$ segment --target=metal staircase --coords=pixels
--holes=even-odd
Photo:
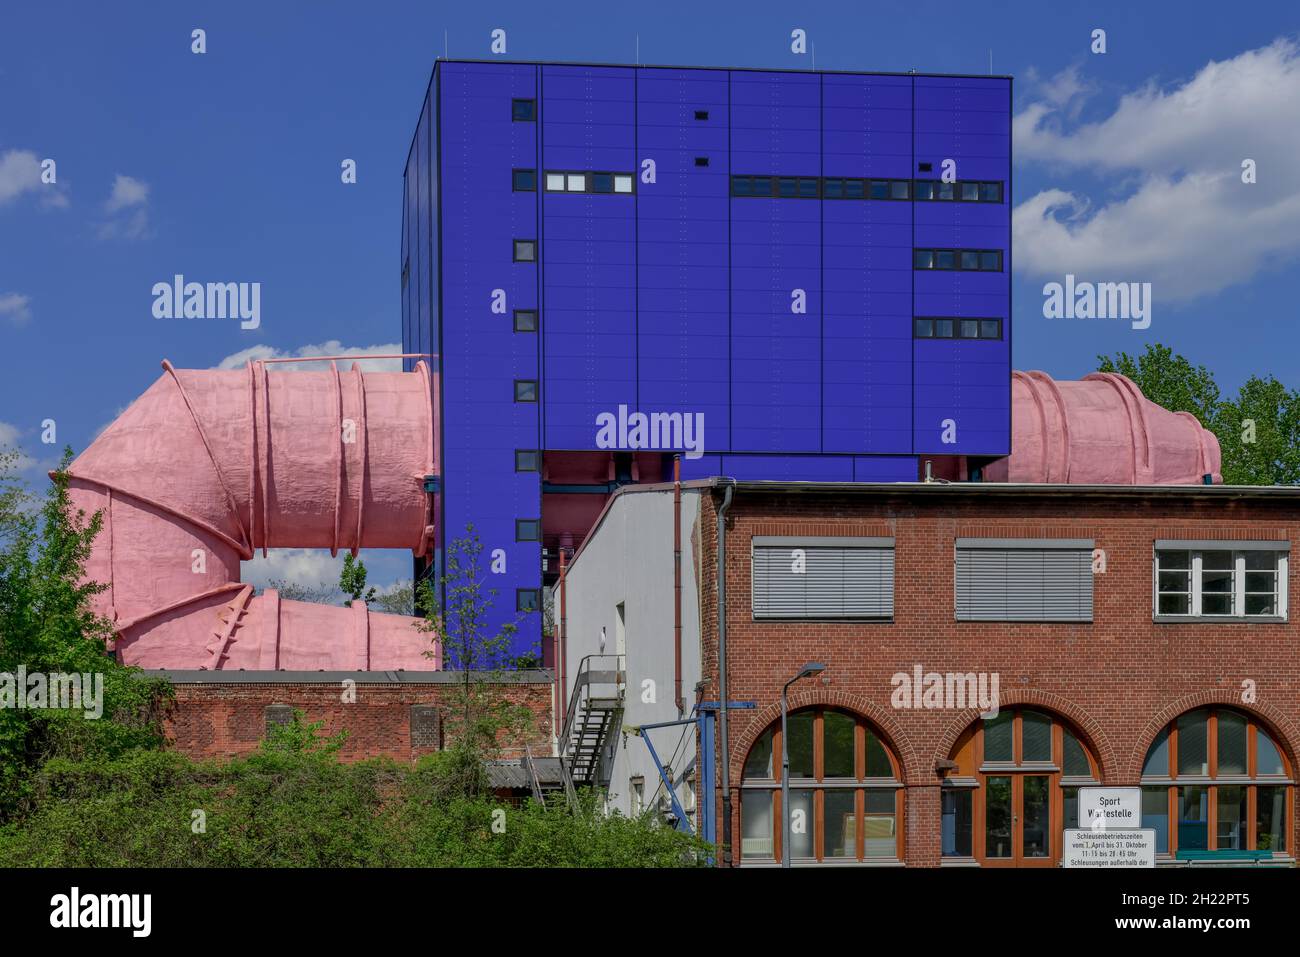
[[[623,656],[614,655],[590,655],[582,659],[577,670],[560,740],[560,760],[566,793],[571,801],[576,797],[576,787],[607,786],[608,782],[603,760],[604,751],[621,726],[624,705],[625,677]]]

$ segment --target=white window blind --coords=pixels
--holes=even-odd
[[[957,539],[955,565],[955,607],[957,620],[1014,621],[1091,621],[1093,609],[1092,541],[1080,539],[969,539]]]
[[[862,538],[842,537],[808,538],[761,537],[752,540],[752,610],[754,619],[890,619],[893,614],[894,569],[893,538]]]

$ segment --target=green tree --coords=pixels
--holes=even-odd
[[[389,590],[378,593],[374,599],[374,606],[385,613],[409,616],[415,615],[415,592],[414,583],[410,580],[399,580]]]
[[[1098,371],[1119,373],[1134,381],[1148,399],[1171,411],[1186,411],[1195,415],[1202,425],[1214,431],[1220,407],[1220,391],[1212,373],[1203,366],[1194,366],[1184,357],[1175,353],[1168,347],[1157,343],[1149,345],[1140,357],[1135,358],[1122,351],[1113,357],[1098,356]]]
[[[1271,376],[1264,378],[1252,376],[1244,383],[1235,399],[1221,404],[1216,431],[1224,454],[1223,474],[1225,483],[1248,485],[1287,485],[1300,483],[1300,392],[1290,390]]]
[[[92,600],[108,586],[86,579],[85,564],[102,524],[102,512],[89,517],[70,506],[67,467],[72,456],[69,448],[51,479],[43,504],[39,507],[14,472],[18,459],[14,452],[0,456],[0,673],[15,675],[21,665],[29,675],[36,673],[89,676],[92,690],[102,680],[102,716],[91,718],[84,692],[81,707],[0,708],[0,819],[11,814],[28,793],[34,771],[52,757],[114,756],[136,748],[158,747],[163,743],[162,716],[171,694],[167,683],[120,664],[108,650],[115,635],[113,624],[93,611]]]
[[[368,604],[375,599],[376,592],[374,588],[366,588],[367,572],[363,562],[349,553],[344,556],[343,567],[340,576],[339,587],[342,592],[351,597],[343,603],[350,608],[353,601],[362,600]]]

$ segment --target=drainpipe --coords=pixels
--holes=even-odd
[[[559,550],[559,651],[557,662],[557,671],[559,687],[559,728],[564,728],[565,724],[567,705],[566,689],[567,671],[566,596],[566,550],[561,543]],[[559,742],[560,750],[564,748],[564,742]]]
[[[723,795],[722,826],[724,849],[724,864],[731,867],[733,860],[731,845],[731,806],[729,760],[727,664],[726,653],[726,588],[725,569],[726,547],[726,515],[733,499],[735,480],[728,478],[719,478],[716,483],[724,488],[724,497],[717,514],[717,544],[718,558],[717,581],[718,607],[718,650],[721,777]]]
[[[681,498],[680,455],[675,455],[673,462],[674,492],[674,654],[675,658],[674,685],[675,702],[680,718],[684,713],[684,702],[682,690],[682,615],[681,592]]]

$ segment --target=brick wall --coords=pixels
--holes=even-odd
[[[1300,745],[1300,631],[1296,623],[1300,581],[1294,556],[1289,565],[1289,623],[1156,624],[1152,619],[1152,552],[1156,538],[1300,540],[1298,501],[1164,493],[1106,497],[981,494],[978,486],[966,491],[829,496],[740,489],[729,512],[727,543],[728,666],[731,700],[754,700],[756,710],[730,712],[733,847],[739,844],[738,790],[745,754],[763,730],[779,717],[780,688],[806,661],[826,662],[828,683],[808,678],[791,688],[791,709],[818,704],[841,706],[868,718],[884,732],[901,762],[907,791],[905,856],[908,865],[938,865],[940,858],[937,761],[947,759],[959,734],[976,719],[976,711],[892,709],[890,676],[921,664],[926,672],[999,672],[1002,708],[1024,703],[1054,713],[1072,723],[1099,760],[1103,784],[1136,786],[1147,749],[1158,731],[1181,713],[1208,704],[1229,704],[1255,715],[1271,732],[1294,769]],[[754,535],[883,535],[895,537],[894,619],[891,623],[755,622],[751,615],[750,542]],[[1092,538],[1106,553],[1106,571],[1094,578],[1094,622],[1085,624],[972,623],[954,621],[953,544],[957,537],[1041,537]],[[716,511],[705,513],[699,529],[704,548],[702,620],[707,697],[717,699]],[[1258,698],[1252,705],[1241,701],[1243,679],[1256,682]]]
[[[303,710],[307,721],[324,720],[323,733],[350,732],[339,756],[348,761],[384,755],[404,763],[438,749],[444,725],[442,714],[453,690],[447,683],[423,684],[357,682],[354,702],[344,702],[345,688],[341,681],[265,683],[223,682],[217,676],[202,683],[174,678],[175,706],[167,721],[172,747],[196,759],[243,754],[256,749],[265,736],[269,708],[282,705]],[[525,740],[502,740],[503,757],[520,757],[527,742],[535,756],[551,754],[552,685],[546,680],[510,684],[502,690],[511,701],[524,704],[533,715],[533,727]],[[436,713],[432,716],[412,709],[435,707]]]

